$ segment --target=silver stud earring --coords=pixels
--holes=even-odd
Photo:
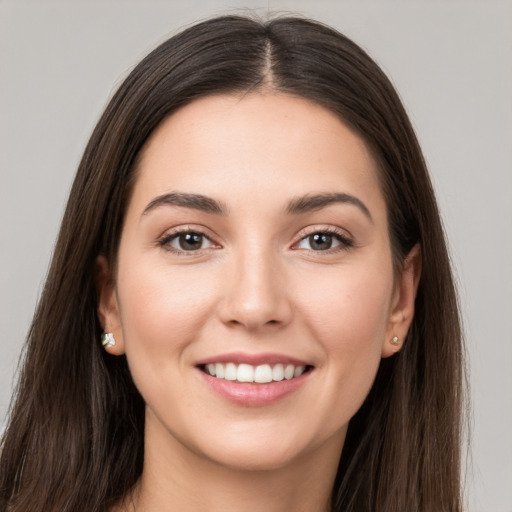
[[[116,343],[114,338],[113,333],[104,333],[101,338],[101,340],[102,346],[106,349],[113,347]]]
[[[394,345],[398,345],[399,343],[399,338],[396,336],[394,336],[391,341],[392,344]]]

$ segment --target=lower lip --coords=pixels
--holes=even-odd
[[[203,371],[198,369],[206,383],[210,388],[221,396],[234,404],[246,406],[262,406],[274,403],[284,398],[299,389],[307,380],[312,372],[311,369],[299,377],[291,379],[262,384],[250,383],[243,383],[221,379],[211,376]]]

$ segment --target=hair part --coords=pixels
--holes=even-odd
[[[408,117],[391,83],[370,57],[347,37],[320,23],[295,17],[277,18],[264,22],[238,16],[224,16],[193,25],[157,47],[135,67],[111,100],[90,138],[73,184],[46,283],[28,336],[23,366],[2,445],[0,464],[0,509],[12,512],[58,510],[62,512],[104,511],[128,493],[143,471],[144,401],[133,384],[125,357],[113,357],[102,351],[94,279],[95,260],[101,253],[115,263],[126,208],[136,179],[138,158],[149,137],[165,118],[195,99],[214,94],[248,93],[268,89],[309,99],[333,112],[364,139],[376,159],[387,207],[394,264],[399,266],[415,243],[421,246],[423,265],[413,321],[401,353],[382,361],[369,396],[350,423],[333,493],[333,510],[348,512],[412,510],[419,512],[461,511],[460,452],[463,370],[463,347],[456,294],[439,213],[423,156]]]

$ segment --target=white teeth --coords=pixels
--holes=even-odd
[[[303,374],[305,370],[305,366],[296,366],[294,370],[294,377],[296,378]]]
[[[272,371],[272,380],[275,381],[279,381],[283,380],[284,376],[284,369],[282,364],[279,364],[275,365]]]
[[[224,377],[225,372],[224,365],[220,363],[217,363],[215,366],[215,375],[218,379],[219,378],[223,379]]]
[[[245,383],[269,383],[273,381],[281,381],[284,379],[288,380],[299,377],[305,372],[306,366],[300,366],[277,364],[273,366],[267,364],[259,365],[255,367],[248,364],[241,364],[237,365],[231,362],[226,364],[220,363],[213,363],[205,365],[205,371],[210,375],[220,379]]]
[[[229,380],[233,381],[237,379],[237,368],[235,364],[233,363],[227,363],[225,367],[225,371],[224,378],[227,380]]]
[[[254,382],[254,369],[251,365],[245,364],[241,364],[238,366],[237,373],[237,380],[240,382]]]
[[[256,367],[255,371],[254,380],[257,383],[268,383],[272,381],[272,370],[270,366],[271,365],[265,364],[264,365],[260,365]]]
[[[294,375],[294,373],[295,367],[292,365],[287,365],[284,371],[284,378],[288,380],[292,379]]]

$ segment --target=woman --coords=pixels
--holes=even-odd
[[[462,345],[456,297],[437,207],[421,151],[400,100],[382,71],[357,45],[326,26],[294,17],[263,22],[230,15],[201,23],[164,42],[133,70],[107,107],[88,144],[71,193],[47,282],[30,332],[25,363],[1,451],[1,507],[11,511],[147,511],[156,510],[461,511],[459,450],[462,370]]]

